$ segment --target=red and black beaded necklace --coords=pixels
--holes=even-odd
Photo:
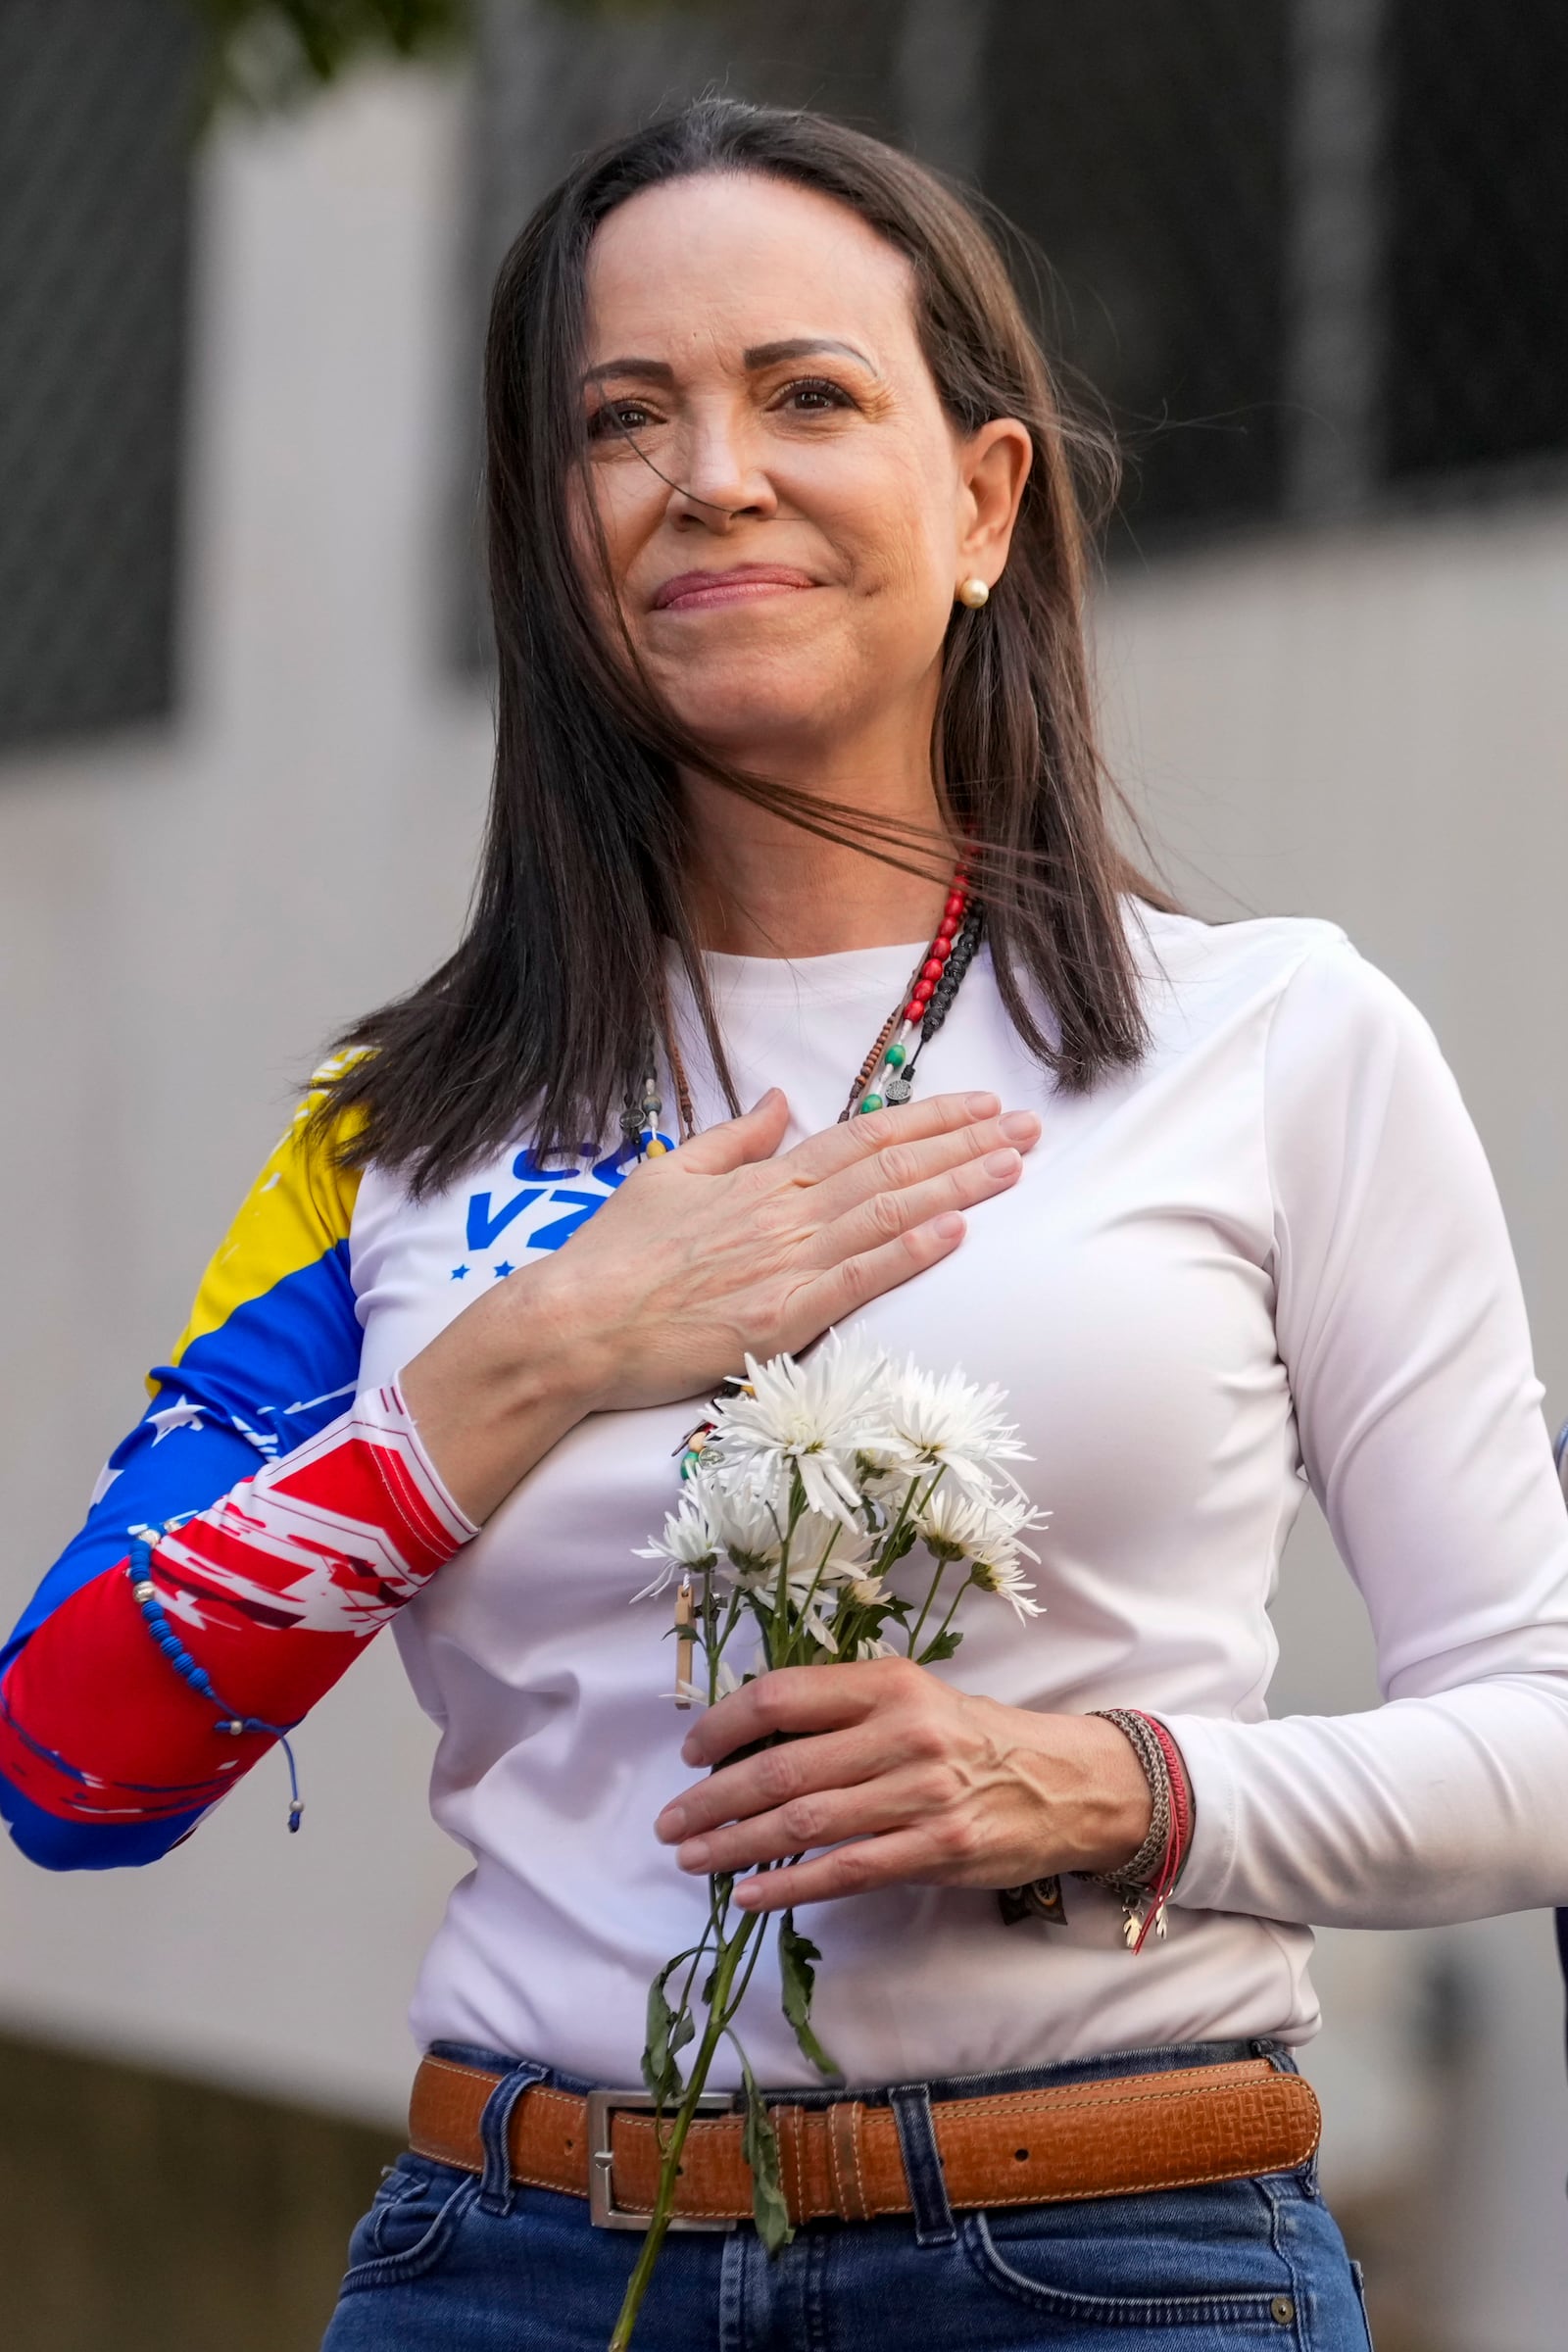
[[[840,1120],[909,1101],[920,1053],[942,1027],[981,943],[984,924],[983,908],[972,900],[966,870],[960,863],[951,885],[940,923],[898,1004],[882,1028],[856,1076]],[[641,1090],[629,1090],[621,1117],[622,1134],[638,1158],[662,1154],[667,1148],[658,1133],[662,1107],[652,1052],[647,1054]],[[692,1098],[678,1048],[671,1038],[668,1049],[682,1141],[697,1131]]]

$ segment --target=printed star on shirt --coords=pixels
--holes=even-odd
[[[452,1268],[451,1279],[456,1280],[465,1279],[470,1270],[466,1262]]]
[[[155,1446],[175,1430],[203,1425],[204,1416],[200,1408],[194,1406],[182,1394],[175,1403],[146,1416],[147,1421],[157,1432],[153,1442]]]
[[[502,1279],[506,1278],[514,1270],[510,1261],[502,1260],[495,1265],[493,1271],[495,1276]]]

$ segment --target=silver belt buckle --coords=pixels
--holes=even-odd
[[[588,2140],[588,2194],[591,2225],[599,2228],[648,2232],[653,2214],[628,2210],[615,2203],[612,2188],[612,2118],[618,2111],[658,2112],[659,2102],[645,2089],[597,2088],[589,2092],[586,2100]],[[737,2226],[735,2219],[673,2215],[667,2225],[672,2231],[732,2231]],[[697,2101],[695,2112],[734,2114],[733,2102],[726,2092],[704,2092]],[[665,2102],[664,2113],[672,2113],[670,2102]]]

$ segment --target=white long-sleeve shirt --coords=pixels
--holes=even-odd
[[[1066,1925],[1003,1925],[991,1893],[907,1886],[813,1908],[819,2034],[854,2082],[887,2083],[1200,2037],[1311,2034],[1311,1923],[1432,1924],[1568,1898],[1568,1541],[1505,1225],[1481,1148],[1429,1029],[1401,995],[1325,923],[1269,919],[1220,927],[1150,913],[1138,933],[1154,1039],[1143,1065],[1080,1099],[1059,1095],[1016,1040],[982,954],[919,1069],[922,1091],[982,1087],[1041,1113],[1045,1130],[1015,1189],[974,1210],[962,1247],[858,1318],[890,1348],[1004,1386],[1032,1455],[1022,1482],[1051,1515],[1035,1584],[1047,1613],[1021,1626],[1002,1602],[971,1595],[949,1680],[1023,1709],[1075,1711],[1123,1702],[1158,1712],[1183,1745],[1197,1797],[1197,1830],[1167,1942],[1128,1954],[1114,1897],[1069,1879]],[[591,1417],[561,1443],[396,1622],[413,1688],[443,1731],[431,1788],[435,1817],[473,1856],[427,1956],[413,2008],[415,2034],[535,2056],[602,2082],[636,2081],[650,1975],[698,1935],[708,1896],[653,1837],[653,1816],[683,1784],[664,1601],[631,1604],[647,1569],[632,1556],[670,1507],[691,1403]],[[554,1245],[608,1190],[595,1152],[542,1166],[516,1150],[422,1203],[373,1170],[361,1186],[349,1239],[367,1389],[387,1380],[487,1283]],[[794,1141],[829,1123],[914,959],[916,944],[798,961],[712,957],[712,980],[742,1100],[782,1085]],[[1386,1704],[1360,1715],[1267,1720],[1276,1644],[1267,1610],[1281,1552],[1309,1483],[1370,1610]],[[764,1962],[742,2020],[757,2074],[776,2085],[808,2079]],[[693,1042],[688,1056],[703,1120],[724,1115]]]

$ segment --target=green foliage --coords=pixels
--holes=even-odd
[[[918,1664],[927,1665],[950,1659],[955,1655],[962,1638],[957,1631],[946,1629],[937,1634],[918,1653]]]
[[[781,1973],[783,2013],[793,2030],[802,2052],[823,2076],[836,2077],[842,2072],[823,2049],[810,2025],[810,2010],[814,1984],[814,1965],[822,1955],[813,1942],[796,1930],[793,1911],[787,1910],[781,1915],[778,1934],[778,1949]]]
[[[671,2008],[666,1993],[667,1981],[677,1968],[694,1957],[697,1947],[690,1947],[666,1964],[650,1985],[647,2008],[647,2039],[642,2059],[643,2078],[649,2091],[662,2106],[681,2093],[685,2087],[677,2060],[678,2051],[693,2039],[696,2026],[690,2007],[685,2003],[678,2012]]]
[[[770,2257],[777,2254],[794,2236],[782,2183],[780,2153],[776,2132],[768,2117],[764,2100],[749,2063],[742,2057],[747,2107],[742,2149],[752,2175],[754,2217],[760,2237]]]
[[[233,101],[259,111],[286,105],[338,78],[348,67],[368,58],[420,60],[454,54],[470,38],[478,0],[188,0],[207,34],[209,94],[212,102]],[[668,4],[668,0],[551,0],[551,5],[575,16],[647,15]]]

